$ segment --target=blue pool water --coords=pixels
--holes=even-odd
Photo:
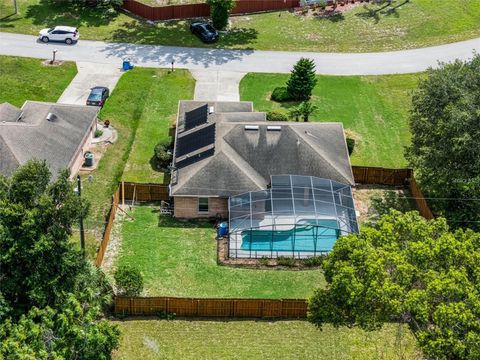
[[[255,229],[242,231],[242,241],[241,250],[254,251],[285,251],[320,252],[331,251],[336,240],[339,236],[339,230],[337,220],[318,220],[318,226],[310,225],[311,221],[306,220],[300,225],[293,229],[287,230],[257,230]]]

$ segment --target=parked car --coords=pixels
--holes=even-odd
[[[219,36],[219,35],[216,29],[208,23],[206,22],[193,22],[190,26],[190,28],[191,32],[197,36],[205,43],[212,43],[218,40]]]
[[[97,86],[92,88],[88,98],[86,102],[86,105],[100,106],[103,106],[105,102],[109,95],[109,90],[107,87]]]
[[[39,34],[39,39],[45,43],[47,43],[50,41],[55,41],[64,42],[69,45],[73,43],[78,41],[80,35],[76,27],[62,26],[55,26],[57,27],[42,29]]]

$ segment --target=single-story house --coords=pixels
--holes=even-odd
[[[177,118],[173,160],[171,175],[170,194],[174,201],[174,216],[178,218],[187,218],[228,217],[228,199],[239,194],[270,188],[271,184],[271,176],[286,174],[302,175],[328,179],[344,184],[355,185],[342,123],[267,122],[265,112],[254,112],[252,102],[216,102],[180,101]]]
[[[69,169],[72,176],[77,172],[84,162],[84,154],[88,150],[96,128],[98,108],[96,107],[30,101],[26,101],[20,109],[8,103],[0,104],[0,173],[7,177],[20,166],[32,159],[46,160],[52,175],[56,176],[60,170]]]

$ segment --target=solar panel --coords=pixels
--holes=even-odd
[[[181,133],[177,135],[176,149],[175,150],[176,157],[180,157],[187,154],[191,153],[204,147],[215,143],[215,123],[213,123],[196,130],[184,135]]]
[[[215,148],[211,148],[204,151],[202,152],[193,156],[187,157],[185,157],[175,163],[175,166],[179,168],[186,166],[213,155],[214,155]]]
[[[185,123],[184,127],[186,131],[187,130],[206,123],[207,122],[208,112],[208,105],[206,104],[202,106],[191,111],[185,113]]]

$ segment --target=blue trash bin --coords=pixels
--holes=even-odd
[[[133,64],[132,66],[130,59],[124,59],[123,62],[122,67],[124,71],[125,71],[129,70],[133,68]]]
[[[224,222],[223,222],[221,223],[220,223],[217,229],[217,235],[220,237],[226,236],[228,233],[228,223]]]

